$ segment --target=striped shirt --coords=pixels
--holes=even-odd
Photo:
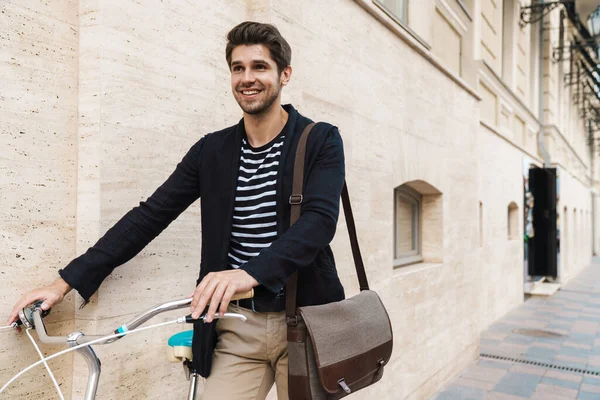
[[[277,237],[276,202],[276,191],[277,173],[282,149],[285,137],[282,133],[267,144],[258,148],[252,148],[244,137],[242,141],[239,169],[234,206],[232,227],[228,257],[228,263],[231,268],[238,268],[255,256],[263,249],[269,247]]]

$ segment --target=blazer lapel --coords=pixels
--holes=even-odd
[[[221,200],[224,208],[223,215],[223,225],[221,241],[222,246],[220,259],[222,264],[218,266],[218,270],[224,270],[228,268],[227,262],[228,258],[227,256],[229,248],[233,219],[233,212],[235,195],[237,184],[242,138],[245,132],[243,118],[238,124],[234,134],[227,140],[223,148],[221,160],[222,160],[221,168],[223,172],[223,182]]]

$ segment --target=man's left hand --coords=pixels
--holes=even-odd
[[[209,273],[203,279],[193,292],[191,305],[192,319],[198,319],[208,304],[210,305],[205,317],[204,321],[208,323],[212,322],[218,306],[220,315],[225,313],[232,297],[237,293],[241,293],[246,292],[259,285],[258,281],[251,276],[244,270],[235,269],[225,271]]]

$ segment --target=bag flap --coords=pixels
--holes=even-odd
[[[348,386],[385,365],[391,357],[393,341],[391,324],[386,309],[378,296],[374,291],[366,290],[352,298],[324,305],[300,307],[298,310],[308,329],[313,348],[321,382],[326,391],[330,393],[335,393],[341,390],[339,382],[342,378]]]

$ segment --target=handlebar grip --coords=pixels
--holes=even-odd
[[[238,293],[233,296],[231,300],[233,301],[235,300],[239,300],[253,298],[254,296],[254,290],[252,289],[250,289],[250,291],[242,293]]]
[[[34,320],[33,317],[33,313],[36,309],[40,309],[41,313],[41,317],[43,318],[49,314],[51,309],[45,310],[41,310],[41,305],[45,301],[41,300],[38,300],[33,303],[20,310],[19,309],[18,318],[16,322],[17,326],[23,325],[28,328],[35,328]]]

